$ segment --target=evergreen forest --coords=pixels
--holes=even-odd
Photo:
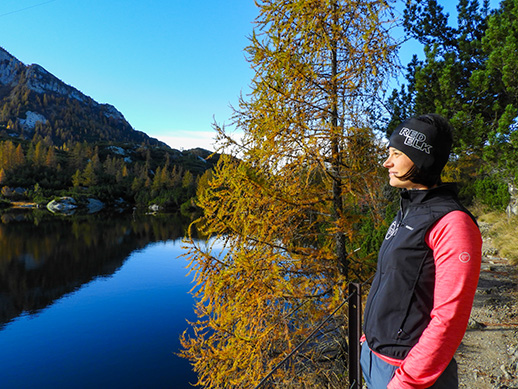
[[[198,211],[194,201],[198,186],[210,177],[212,167],[218,159],[205,149],[195,149],[184,151],[175,150],[163,145],[111,142],[71,142],[56,146],[50,139],[26,140],[10,136],[0,136],[0,181],[2,205],[7,208],[15,204],[32,203],[36,206],[44,206],[53,199],[59,197],[72,197],[81,203],[90,198],[98,199],[110,208],[127,209],[134,207],[147,207],[154,205],[163,210],[170,211],[181,211],[188,216]],[[8,131],[0,126],[0,134]]]

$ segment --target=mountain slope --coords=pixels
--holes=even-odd
[[[76,142],[126,142],[153,145],[162,145],[164,144],[140,131],[135,131],[119,111],[111,105],[98,103],[75,88],[66,84],[37,64],[25,65],[0,46],[0,132],[5,131],[11,136],[18,136],[36,141],[42,139],[50,141],[57,145],[68,144]]]

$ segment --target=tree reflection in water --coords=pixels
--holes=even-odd
[[[61,297],[76,290],[97,277],[109,277],[121,267],[132,251],[140,249],[153,242],[182,238],[188,222],[179,215],[100,214],[79,216],[60,216],[50,215],[44,211],[10,211],[1,215],[0,221],[0,329],[6,324],[23,313],[35,314]]]

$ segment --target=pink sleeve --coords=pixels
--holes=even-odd
[[[480,273],[482,239],[478,227],[464,211],[453,211],[442,218],[431,228],[426,237],[426,242],[433,252],[436,271],[434,297],[434,305],[431,315],[431,320],[418,342],[410,351],[388,386],[388,389],[411,389],[427,388],[433,384],[446,368],[460,344],[466,330]]]

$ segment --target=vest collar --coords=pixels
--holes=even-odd
[[[445,183],[430,189],[422,190],[417,190],[405,189],[401,190],[400,194],[402,199],[407,200],[413,203],[416,202],[423,202],[431,198],[438,196],[448,195],[453,196],[457,196],[458,192],[457,184],[453,183]]]
[[[402,189],[400,193],[401,198],[400,203],[400,207],[402,212],[406,216],[409,206],[414,206],[419,204],[423,204],[439,197],[445,198],[446,197],[450,197],[457,198],[458,191],[457,184],[453,183],[446,183],[437,186],[433,188],[424,190],[420,190]]]

